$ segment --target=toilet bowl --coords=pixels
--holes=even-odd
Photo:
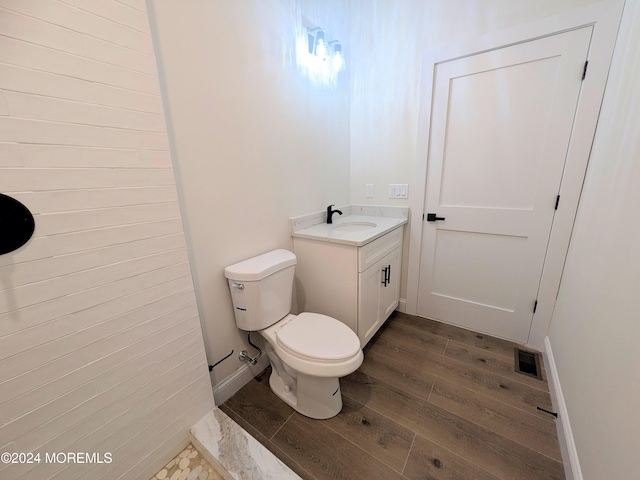
[[[358,337],[344,324],[331,317],[312,313],[304,313],[297,315],[289,315],[274,325],[259,332],[267,341],[266,350],[276,375],[272,374],[270,378],[270,385],[275,394],[299,412],[312,418],[329,418],[339,413],[342,407],[342,400],[339,383],[339,378],[354,372],[362,364],[363,356]]]
[[[320,314],[305,312],[294,316],[290,311],[296,256],[287,250],[275,250],[227,267],[225,271],[232,297],[237,326],[242,330],[259,332],[266,340],[266,351],[272,365],[272,372],[269,382],[274,393],[298,412],[306,416],[317,419],[331,418],[339,413],[342,407],[339,378],[354,372],[361,365],[364,358],[357,335],[348,327],[337,319]]]

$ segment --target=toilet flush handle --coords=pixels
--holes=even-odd
[[[236,288],[240,290],[242,290],[244,289],[244,285],[240,283],[232,282],[231,285],[231,287]]]

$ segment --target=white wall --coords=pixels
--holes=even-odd
[[[640,382],[638,373],[640,326],[638,308],[638,293],[640,289],[640,227],[637,220],[640,209],[640,99],[640,34],[637,27],[640,23],[640,1],[628,0],[626,6],[575,225],[570,248],[549,336],[569,416],[584,480],[637,478],[638,474],[638,448],[640,444]]]
[[[0,6],[0,191],[21,200],[35,214],[35,237],[17,252],[0,256],[0,451],[41,452],[42,464],[0,465],[1,479],[85,479],[148,478],[188,442],[188,428],[214,406],[179,209],[145,4],[142,0],[1,1]],[[113,453],[113,463],[108,465],[44,463],[45,452]]]
[[[225,266],[275,248],[293,248],[288,223],[289,217],[320,211],[330,203],[347,204],[349,199],[349,67],[341,74],[336,90],[313,86],[296,65],[294,41],[305,25],[322,26],[330,38],[342,40],[348,53],[348,3],[338,0],[190,1],[188,7],[173,0],[154,0],[151,4],[155,13],[156,45],[162,65],[172,124],[173,145],[185,217],[188,227],[190,251],[209,361],[213,363],[234,349],[236,353],[213,370],[212,379],[215,386],[246,364],[237,359],[242,348],[254,352],[236,326],[229,291],[223,272]]]

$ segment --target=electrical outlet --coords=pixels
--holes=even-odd
[[[404,199],[408,198],[408,184],[389,184],[389,198],[404,198]]]
[[[374,196],[374,185],[372,184],[366,184],[365,187],[366,187],[366,191],[365,198],[373,198]]]

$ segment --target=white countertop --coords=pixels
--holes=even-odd
[[[408,218],[402,218],[364,215],[350,215],[336,216],[334,218],[333,224],[321,223],[292,233],[292,237],[357,246],[362,246],[376,239],[402,225],[408,222]],[[354,222],[375,223],[376,226],[365,230],[353,231],[343,231],[333,228],[349,222]]]

